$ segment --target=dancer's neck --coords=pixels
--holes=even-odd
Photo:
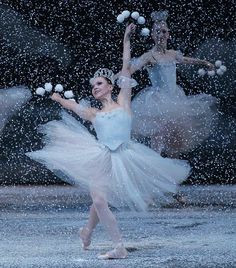
[[[159,52],[165,54],[167,49],[167,48],[166,44],[155,44],[154,49],[155,52]]]
[[[115,106],[116,106],[116,102],[114,102],[112,98],[103,98],[105,99],[101,100],[102,104],[102,109],[106,110],[110,110],[111,109]]]

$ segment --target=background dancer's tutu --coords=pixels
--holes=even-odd
[[[14,87],[5,89],[0,89],[0,132],[1,132],[8,121],[13,114],[25,103],[31,98],[31,93],[29,89],[23,86],[16,86],[18,87]]]

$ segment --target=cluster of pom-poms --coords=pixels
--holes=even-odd
[[[47,93],[46,92],[50,93],[53,92],[62,93],[64,89],[62,85],[60,84],[56,84],[56,85],[53,89],[53,85],[49,82],[48,82],[44,84],[44,87],[38,87],[36,90],[36,94],[39,95],[43,96]],[[65,90],[63,94],[65,98],[74,100],[73,97],[74,99],[74,95],[72,91],[73,90],[67,90],[66,92]]]
[[[205,76],[203,75],[208,74],[208,76],[212,76],[211,77],[215,75],[216,74],[221,76],[222,75],[226,72],[227,69],[225,65],[222,65],[222,61],[218,60],[217,59],[215,63],[216,69],[217,70],[208,70],[208,71],[202,68],[198,70],[198,75],[201,76]]]
[[[141,25],[144,25],[146,21],[146,19],[142,16],[140,16],[139,12],[135,11],[131,13],[130,11],[126,10],[117,16],[117,21],[118,23],[122,23],[126,20],[130,18],[133,19],[134,23],[136,23],[136,22]],[[142,27],[141,34],[143,36],[149,36],[150,32],[150,30],[148,28],[144,27],[143,29]]]

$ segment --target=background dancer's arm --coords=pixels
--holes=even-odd
[[[150,58],[151,52],[149,51],[145,53],[140,56],[140,57],[132,59],[130,63],[130,71],[131,75],[137,71],[142,69],[145,66],[150,63]]]
[[[145,66],[150,63],[150,60],[151,52],[149,51],[139,56],[141,57],[133,58],[131,60],[131,56],[129,62],[129,67],[130,73],[131,75],[137,71],[142,69]],[[121,71],[116,74],[115,75],[115,79],[118,79],[120,77],[121,73]]]
[[[209,69],[212,70],[214,69],[214,64],[213,64],[206,60],[196,59],[198,58],[185,57],[184,55],[182,62],[179,63],[187,64],[200,65],[204,66]]]

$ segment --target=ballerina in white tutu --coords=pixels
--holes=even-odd
[[[132,109],[134,114],[133,125],[133,131],[135,136],[140,137],[149,137],[151,148],[161,153],[163,152],[170,157],[178,157],[181,152],[187,152],[192,150],[210,135],[217,121],[218,115],[216,111],[216,97],[202,93],[197,95],[186,96],[182,88],[176,85],[176,64],[198,64],[204,66],[210,70],[214,68],[214,65],[207,61],[183,56],[180,52],[167,49],[167,41],[169,38],[169,29],[166,21],[168,13],[166,11],[152,12],[153,25],[152,30],[152,38],[155,44],[153,48],[139,57],[131,60],[131,74],[145,67],[153,86],[142,89],[135,97],[132,102]]]
[[[129,64],[130,58],[130,36],[135,27],[132,23],[126,29],[124,37],[123,66],[118,83],[120,90],[116,103],[111,96],[114,83],[114,76],[112,71],[108,69],[99,69],[91,80],[93,96],[102,103],[102,110],[97,109],[69,100],[63,99],[56,93],[52,94],[52,99],[60,103],[63,107],[73,111],[83,119],[91,121],[96,131],[97,139],[87,131],[88,130],[74,118],[63,111],[62,120],[49,122],[40,128],[46,135],[47,145],[41,150],[26,154],[32,158],[43,163],[56,174],[58,170],[75,184],[88,186],[92,200],[88,222],[80,231],[80,236],[84,249],[88,249],[93,231],[99,222],[105,227],[114,245],[114,249],[98,256],[100,259],[127,258],[127,252],[124,246],[119,228],[115,217],[108,205],[108,202],[116,208],[127,206],[131,209],[138,210],[145,210],[153,197],[161,196],[166,192],[175,192],[177,185],[187,178],[191,169],[185,161],[163,158],[157,153],[149,148],[130,139],[132,117],[131,104],[131,87],[136,85],[136,81],[130,78]]]
[[[30,99],[31,95],[31,93],[29,89],[23,86],[18,86],[16,87],[8,88],[4,89],[0,89],[0,133],[1,133],[4,127],[9,120],[12,115],[18,110],[20,109],[20,107]]]

